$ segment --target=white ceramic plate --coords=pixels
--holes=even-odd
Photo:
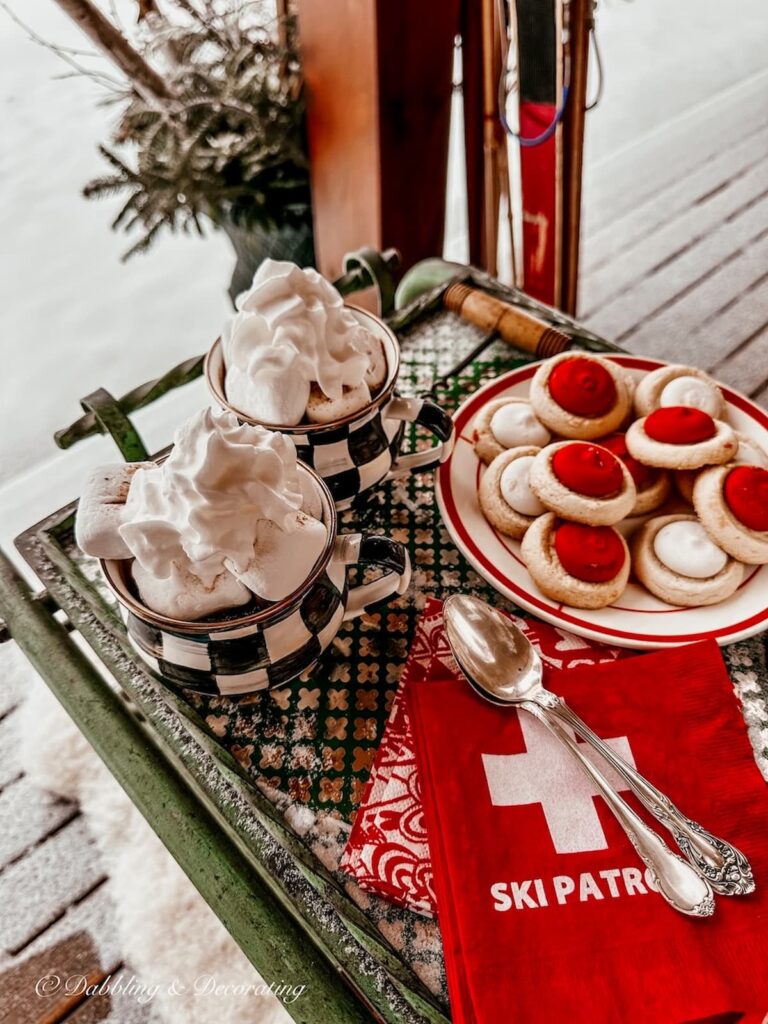
[[[581,610],[555,602],[543,595],[532,581],[520,557],[520,543],[497,532],[483,516],[478,503],[478,485],[484,466],[475,454],[472,442],[472,424],[480,408],[489,401],[502,397],[528,397],[530,381],[539,364],[531,364],[494,379],[471,396],[456,412],[456,446],[449,460],[440,468],[437,478],[437,501],[449,534],[473,567],[502,595],[550,623],[589,638],[626,647],[653,648],[678,645],[712,637],[722,645],[768,629],[768,566],[747,567],[741,587],[728,600],[713,606],[693,608],[673,607],[659,600],[639,585],[631,582],[616,604],[600,610]],[[739,431],[751,437],[768,452],[768,414],[742,395],[722,386],[728,409],[728,421]],[[638,378],[665,363],[640,357],[610,356]],[[633,526],[643,521],[635,518]]]

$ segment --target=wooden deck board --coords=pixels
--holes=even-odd
[[[766,192],[690,246],[683,249],[678,256],[635,283],[629,284],[623,292],[586,320],[588,325],[599,332],[620,341],[633,333],[639,324],[672,303],[685,292],[695,287],[739,251],[760,237],[768,227],[768,186]]]
[[[768,69],[764,69],[691,110],[677,116],[650,133],[593,166],[589,162],[589,120],[587,120],[587,158],[584,184],[586,201],[583,218],[585,233],[591,235],[614,223],[628,212],[656,199],[677,182],[686,180],[707,163],[718,158],[720,154],[731,152],[748,136],[768,124]]]
[[[109,981],[110,991],[106,994],[95,995],[77,1008],[67,1019],[67,1024],[148,1024],[161,1021],[150,1000],[142,1002],[131,990],[130,985],[134,976],[130,970],[124,968],[114,972]]]
[[[16,751],[16,724],[15,717],[17,713],[15,710],[8,713],[4,718],[0,719],[0,792],[22,774]]]
[[[737,353],[731,355],[724,361],[713,368],[714,375],[725,384],[749,395],[762,391],[763,382],[755,373],[761,370],[764,376],[768,365],[768,326],[764,326],[762,330],[744,344]]]
[[[85,978],[90,985],[100,982],[106,973],[99,963],[98,953],[87,933],[81,932],[49,946],[43,951],[4,968],[0,974],[4,1019],[9,1024],[53,1024],[60,1021],[88,997],[84,992],[78,992],[78,984],[66,984],[69,979]],[[63,980],[63,984],[49,983],[40,988],[41,980],[55,978]]]
[[[587,281],[595,272],[650,235],[676,216],[691,208],[703,205],[719,191],[727,187],[756,164],[768,156],[768,128],[762,128],[749,135],[730,150],[721,152],[711,160],[706,161],[691,174],[683,177],[652,199],[640,204],[621,217],[584,239],[581,264],[583,281]]]
[[[104,966],[122,961],[122,951],[114,920],[114,907],[107,884],[101,884],[68,907],[62,915],[57,918],[51,926],[39,934],[18,954],[19,958],[30,956],[42,951],[50,945],[62,941],[79,932],[88,932],[99,952],[100,964]]]
[[[676,360],[712,365],[722,361],[746,336],[735,318],[726,316],[728,310],[738,305],[758,303],[768,263],[768,231],[739,251],[698,282],[697,286],[680,296],[659,313],[650,315],[625,335],[624,345],[651,356],[668,357],[671,352]]]
[[[21,675],[10,673],[0,689],[0,906],[0,1017],[4,1024],[50,1024],[66,1020],[67,1024],[160,1024],[158,1010],[138,1000],[136,990],[116,991],[115,986],[124,988],[134,975],[125,962],[115,921],[115,909],[105,879],[100,857],[77,806],[36,787],[24,773],[18,755],[18,706],[24,691]],[[62,976],[85,974],[95,980],[109,978],[110,991],[100,996],[71,998],[63,992],[43,998],[34,991],[38,979],[59,969]]]
[[[77,806],[38,789],[26,777],[22,777],[4,789],[0,795],[0,820],[4,823],[0,833],[0,869],[4,869],[65,824],[75,818],[79,812]]]
[[[724,224],[729,224],[751,209],[759,197],[768,191],[768,185],[765,164],[758,162],[738,177],[725,182],[723,187],[698,204],[691,205],[676,216],[667,220],[650,234],[638,240],[631,248],[623,250],[612,261],[610,267],[586,277],[584,281],[583,310],[587,318],[596,313],[598,318],[605,316],[616,296],[632,289],[633,284],[657,273],[663,274],[665,269],[681,256],[721,231]]]
[[[23,684],[19,676],[12,673],[4,678],[0,682],[0,720],[4,717],[17,706],[23,697]]]
[[[21,949],[56,920],[74,903],[96,887],[104,879],[104,871],[97,851],[93,845],[82,817],[78,817],[22,859],[10,865],[0,875],[0,905],[4,908],[0,919],[0,947],[13,954]]]
[[[667,122],[590,167],[587,149],[582,244],[582,275],[579,315],[590,327],[637,353],[701,366],[765,404],[768,394],[765,335],[768,325],[768,72],[765,68]]]

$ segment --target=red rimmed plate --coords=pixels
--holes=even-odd
[[[478,483],[484,467],[475,454],[472,442],[472,424],[478,412],[487,402],[502,397],[527,398],[531,379],[539,364],[531,364],[494,379],[472,395],[455,413],[456,443],[450,459],[438,470],[436,490],[439,509],[452,539],[475,569],[497,590],[520,607],[557,626],[598,641],[634,648],[660,648],[713,637],[721,646],[768,629],[768,566],[748,567],[738,592],[722,603],[707,607],[677,608],[658,600],[638,584],[630,583],[616,605],[593,611],[573,608],[550,600],[537,589],[521,560],[519,543],[499,533],[487,521],[479,508]],[[768,415],[745,396],[721,386],[728,408],[729,423],[768,450]],[[630,356],[609,356],[637,377],[666,364],[660,361]]]

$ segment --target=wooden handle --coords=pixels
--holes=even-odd
[[[474,289],[462,283],[455,283],[447,288],[444,297],[444,306],[464,319],[488,332],[497,331],[502,339],[522,350],[543,358],[557,354],[570,347],[571,339],[558,330],[513,306],[478,289]]]

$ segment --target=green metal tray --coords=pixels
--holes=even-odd
[[[189,690],[180,697],[145,670],[130,647],[113,599],[101,580],[97,563],[79,553],[73,538],[74,504],[60,510],[20,535],[16,544],[55,602],[108,670],[110,680],[93,677],[79,707],[58,676],[44,635],[38,648],[36,664],[131,795],[266,980],[307,981],[307,994],[286,1009],[298,1020],[323,1024],[333,1021],[439,1022],[449,1019],[438,925],[363,892],[334,869],[378,746],[419,613],[428,596],[468,591],[501,602],[461,557],[442,525],[434,500],[432,473],[381,486],[361,508],[341,515],[340,530],[381,531],[409,545],[415,576],[409,593],[376,613],[345,625],[330,649],[308,675],[279,690],[236,698],[204,696]],[[398,319],[403,356],[400,391],[418,394],[480,341],[481,333],[457,318],[424,303]],[[757,637],[726,650],[729,667],[753,718],[763,716],[767,697],[764,641]],[[527,360],[508,347],[497,342],[435,396],[450,411],[485,380]],[[87,716],[99,694],[106,695],[111,717]],[[132,784],[131,758],[146,761],[142,785]],[[74,689],[88,673],[81,663],[66,679]],[[121,718],[131,730],[120,749]],[[424,443],[411,429],[408,445]],[[41,631],[51,627],[37,608]],[[158,796],[160,781],[174,790]]]

